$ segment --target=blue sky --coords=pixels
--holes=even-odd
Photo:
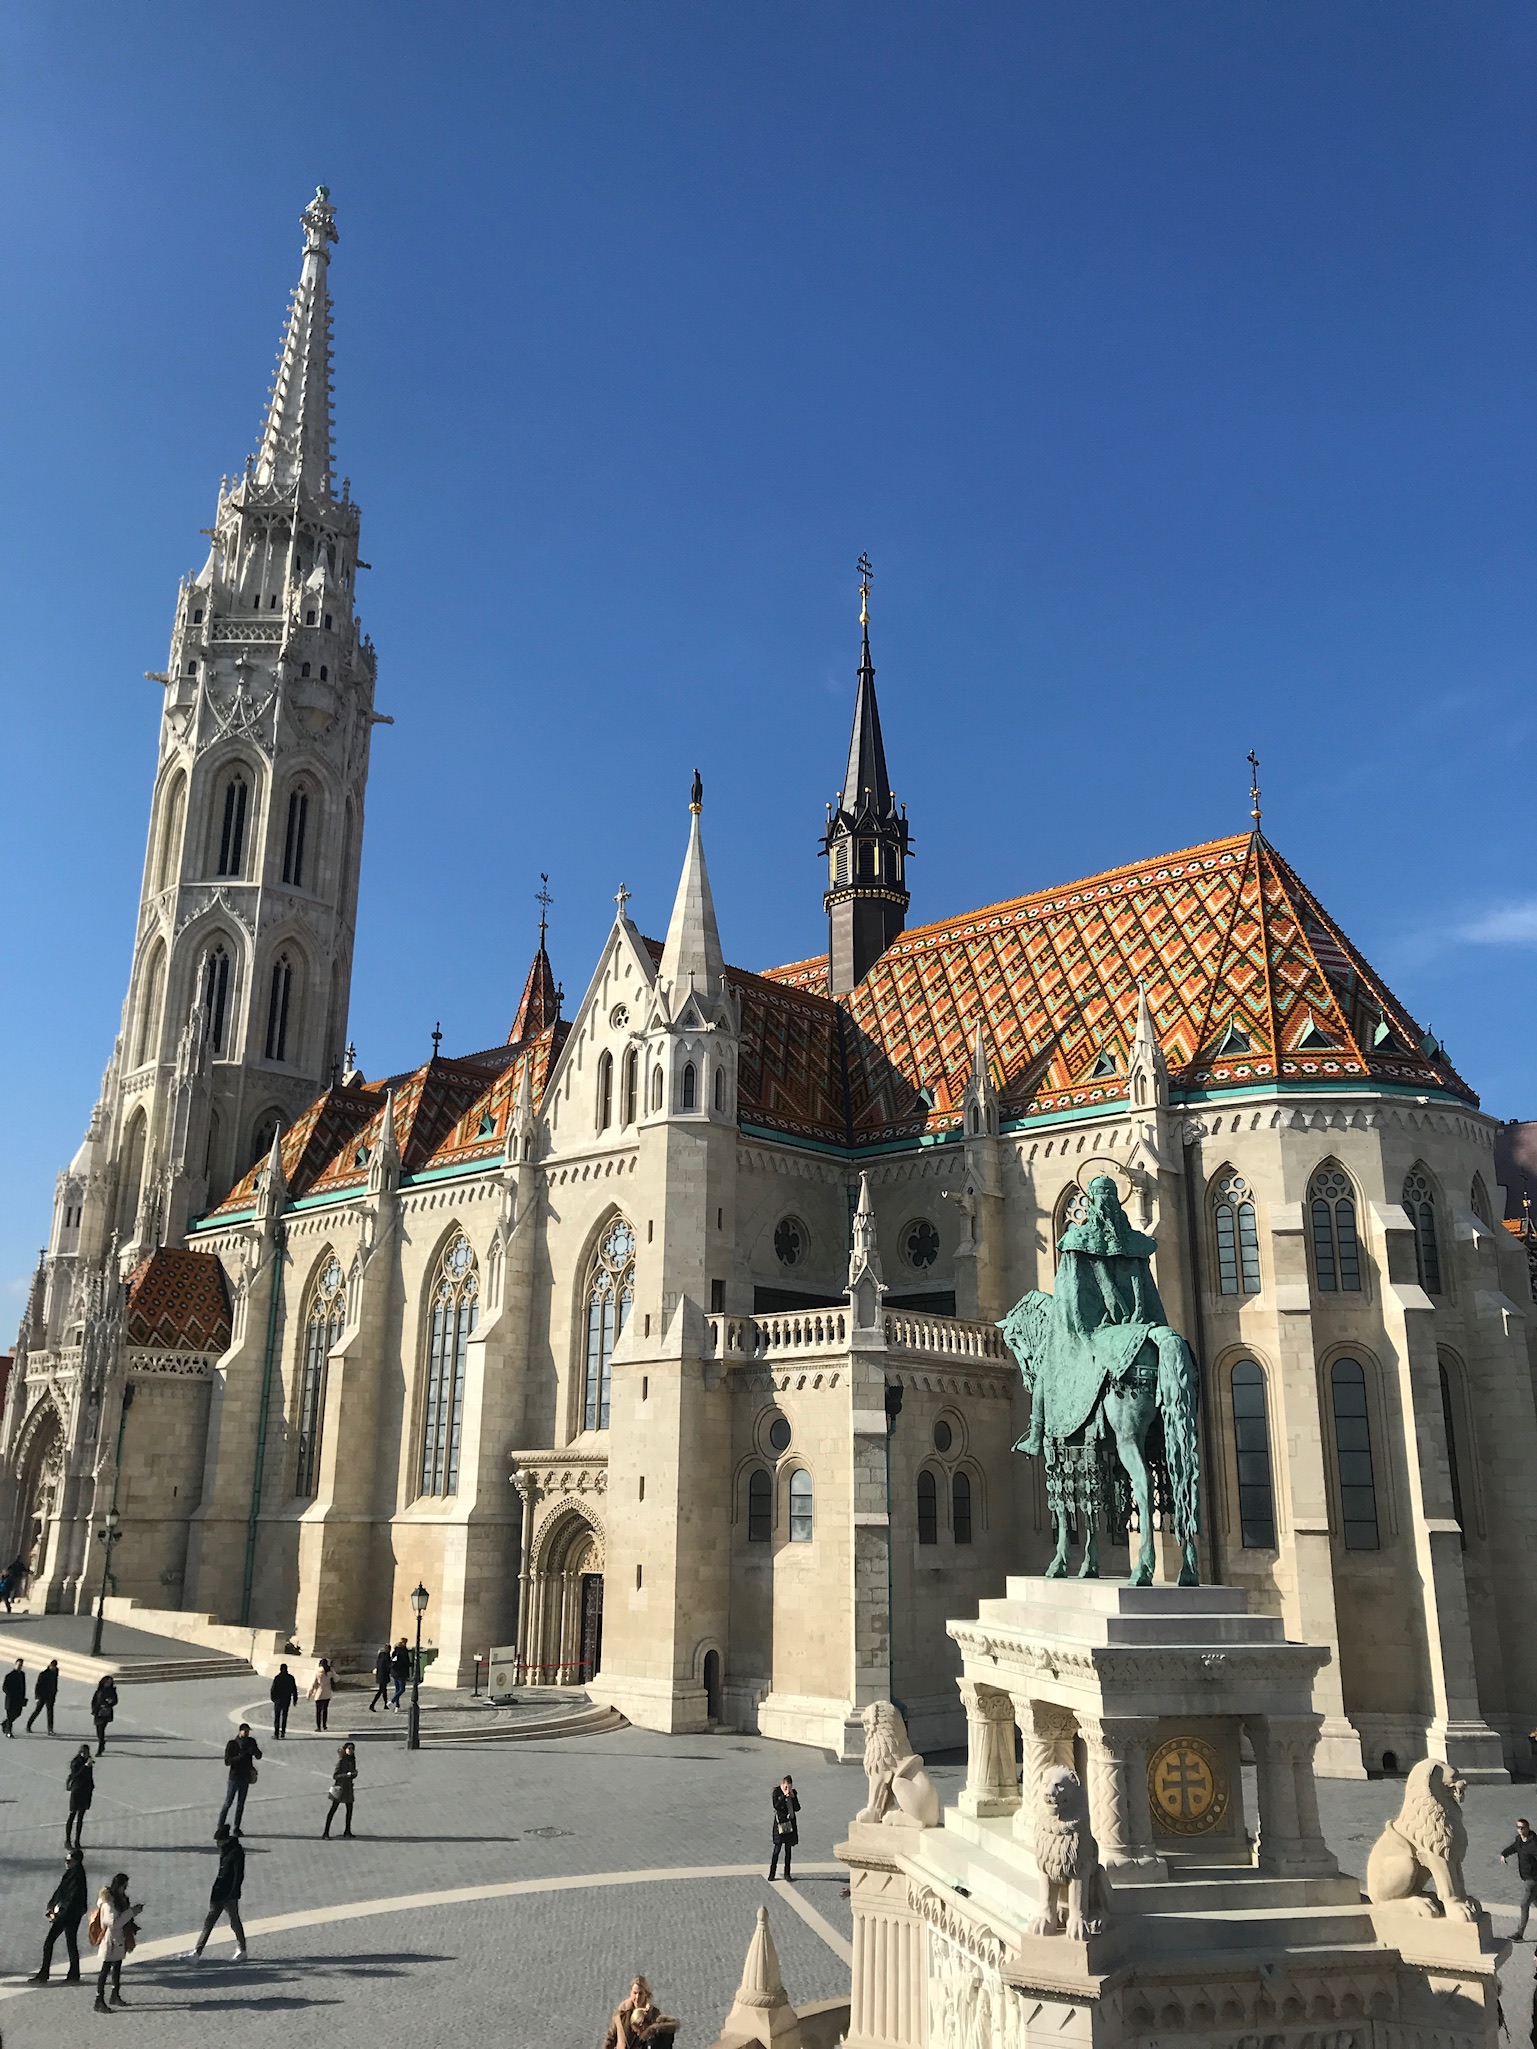
[[[892,776],[912,819],[915,922],[1245,827],[1249,746],[1262,753],[1267,831],[1501,1116],[1537,1113],[1528,1049],[1537,978],[1537,886],[1527,854],[1533,732],[1534,19],[1529,6],[1254,4],[458,6],[13,5],[0,16],[0,262],[11,287],[0,339],[0,698],[6,742],[0,1054],[11,1085],[0,1202],[0,1312],[12,1316],[109,1051],[127,974],[159,704],[177,576],[200,561],[218,480],[251,449],[300,245],[296,214],[318,179],[334,190],[338,460],[364,510],[364,619],[379,648],[381,728],[371,783],[351,1023],[366,1073],[418,1062],[440,1017],[450,1051],[503,1037],[534,942],[539,871],[552,875],[552,954],[569,991],[583,987],[622,880],[643,928],[661,931],[684,844],[689,771],[705,774],[707,843],[728,956],[761,967],[825,945],[815,840],[846,746],[857,653],[856,556],[875,558],[874,646]]]

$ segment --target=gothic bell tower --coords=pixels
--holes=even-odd
[[[360,519],[345,479],[338,493],[332,476],[330,251],[337,238],[334,210],[323,186],[302,213],[303,255],[258,448],[239,478],[221,483],[206,562],[179,590],[166,672],[151,677],[165,693],[141,898],[123,1023],[83,1155],[61,1179],[52,1252],[88,1264],[107,1258],[114,1239],[122,1266],[182,1237],[189,1219],[218,1199],[333,1074],[345,1040],[376,664],[354,610]]]
[[[903,928],[910,897],[905,885],[905,864],[910,846],[905,807],[898,809],[889,786],[870,649],[868,601],[872,572],[867,556],[860,557],[862,649],[852,733],[844,781],[836,807],[830,807],[822,849],[828,864],[828,883],[823,902],[829,918],[829,992],[835,996],[851,993]]]

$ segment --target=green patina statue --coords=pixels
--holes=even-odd
[[[1086,1535],[1080,1577],[1097,1577],[1100,1520],[1125,1528],[1126,1487],[1137,1516],[1141,1544],[1129,1583],[1148,1586],[1153,1578],[1153,1475],[1158,1474],[1160,1505],[1183,1545],[1179,1585],[1199,1584],[1196,1538],[1199,1529],[1198,1374],[1188,1343],[1168,1326],[1150,1264],[1156,1241],[1130,1227],[1111,1178],[1100,1175],[1087,1187],[1087,1216],[1062,1235],[1055,1293],[1031,1291],[999,1322],[1032,1397],[1030,1428],[1014,1449],[1045,1458],[1048,1502],[1055,1520],[1058,1543],[1046,1576],[1066,1576],[1070,1517],[1081,1517]],[[1119,1482],[1110,1440],[1126,1479]]]

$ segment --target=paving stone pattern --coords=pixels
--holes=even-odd
[[[190,1934],[199,1926],[216,1860],[211,1835],[223,1789],[222,1746],[243,1711],[258,1730],[265,1754],[247,1809],[246,1919],[518,1881],[696,1866],[767,1865],[769,1789],[787,1767],[803,1792],[801,1866],[825,1863],[863,1794],[863,1775],[815,1753],[734,1735],[670,1739],[629,1729],[607,1735],[405,1752],[403,1715],[362,1734],[355,1841],[319,1841],[335,1739],[315,1736],[303,1701],[285,1743],[271,1743],[264,1686],[250,1678],[135,1687],[120,1707],[84,1837],[92,1892],[117,1869],[129,1870],[134,1898],[146,1901],[145,1941]],[[507,2049],[591,2049],[633,1969],[647,1969],[689,2049],[710,2042],[731,2000],[759,1902],[766,1901],[793,1996],[831,1997],[847,1985],[846,1966],[757,1876],[643,1882],[372,1913],[254,1936],[250,1961],[237,1967],[225,1942],[200,1964],[134,1959],[123,1975],[128,2007],[108,2021],[92,2014],[89,1986],[9,1994],[39,1960],[44,1902],[62,1867],[63,1777],[73,1745],[87,1736],[86,1688],[65,1682],[55,1739],[36,1734],[0,1743],[0,2027],[8,2049],[70,2049],[110,2026],[113,2041],[174,2049],[226,2039],[244,2049],[288,2049],[320,2024],[329,2049],[374,2049],[386,2034],[438,2044],[494,2040]],[[1472,1790],[1470,1879],[1509,1930],[1519,1887],[1494,1856],[1537,1788]],[[1324,1785],[1325,1827],[1346,1865],[1359,1872],[1382,1817],[1397,1808],[1398,1784]],[[801,1896],[846,1937],[850,1926],[839,1875],[806,1873]],[[1531,1998],[1531,1948],[1507,1965],[1506,2011],[1515,2036],[1526,2037]],[[935,1763],[934,1774],[948,1800],[962,1781],[960,1765]]]

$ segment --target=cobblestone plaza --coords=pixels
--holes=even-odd
[[[115,2038],[171,2049],[222,2037],[258,2049],[322,2031],[334,2049],[397,2038],[431,2044],[493,2040],[512,2049],[590,2049],[633,1970],[646,1970],[690,2049],[712,2042],[732,1999],[758,1904],[767,1902],[790,1993],[801,2002],[846,1990],[849,1914],[832,1851],[864,1796],[863,1775],[814,1751],[731,1734],[669,1738],[633,1729],[556,1741],[451,1743],[407,1753],[403,1717],[367,1715],[364,1694],[339,1695],[329,1736],[317,1736],[302,1701],[285,1744],[272,1744],[264,1682],[248,1679],[125,1686],[83,1836],[91,1893],[121,1868],[145,1907],[143,1943],[127,1967]],[[30,1988],[45,1928],[43,1907],[62,1867],[63,1779],[71,1749],[89,1733],[84,1686],[64,1682],[55,1737],[18,1735],[0,1750],[0,1817],[6,1881],[0,1895],[0,2026],[9,2049],[78,2044],[96,2028],[89,1981],[66,1987]],[[212,1831],[223,1789],[222,1746],[243,1714],[268,1740],[246,1813],[248,1961],[236,1966],[227,1934],[216,1935],[201,1965],[180,1960],[201,1922],[215,1865]],[[1497,1853],[1534,1797],[1527,1787],[1472,1787],[1468,1793],[1469,1879],[1508,1935],[1519,1887]],[[1402,1797],[1400,1782],[1321,1783],[1326,1831],[1347,1870],[1361,1872],[1372,1837]],[[766,1885],[769,1786],[788,1768],[802,1791],[802,1842],[794,1889]],[[319,1840],[336,1741],[361,1726],[355,1840]],[[1504,2007],[1513,2040],[1528,2032],[1532,1951],[1520,1948],[1504,1969]],[[947,1802],[962,1781],[959,1764],[935,1764],[933,1774]]]

